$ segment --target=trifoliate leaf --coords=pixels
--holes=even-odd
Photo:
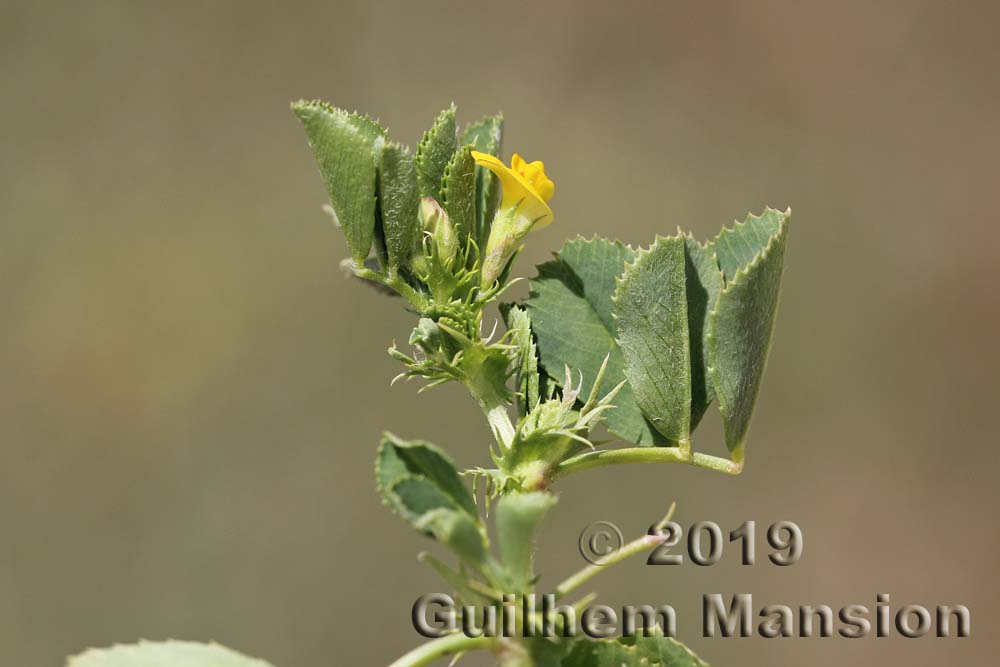
[[[378,124],[367,118],[332,107],[324,103],[300,101],[291,106],[303,125],[309,142],[313,150],[323,179],[331,199],[332,208],[345,235],[351,256],[357,266],[361,266],[367,257],[374,238],[376,197],[376,160],[386,132]]]
[[[562,663],[562,667],[707,667],[709,666],[681,643],[671,638],[666,637],[658,630],[656,634],[648,637],[640,635],[633,638],[620,638],[609,640],[593,640],[581,639],[576,642],[572,651]]]
[[[467,513],[457,510],[441,507],[424,513],[414,525],[419,530],[431,536],[448,547],[464,561],[481,569],[488,560],[487,545],[479,526]]]
[[[484,167],[476,167],[476,240],[480,248],[484,248],[487,240],[491,223],[500,201],[500,182],[493,173]],[[466,128],[462,140],[462,144],[470,144],[479,152],[499,157],[501,155],[502,141],[503,115],[499,113],[494,116],[488,116]]]
[[[434,509],[445,508],[461,510],[476,519],[477,515],[474,501],[459,475],[451,459],[443,452],[432,444],[421,441],[404,441],[389,433],[385,433],[380,444],[376,461],[376,482],[386,504],[412,523],[419,521],[423,514]]]
[[[708,360],[706,343],[708,334],[708,318],[724,285],[724,280],[715,255],[690,236],[685,236],[685,264],[691,369],[691,432],[696,428],[716,394],[708,373]]]
[[[726,283],[709,318],[707,344],[709,371],[723,417],[726,443],[735,460],[742,460],[744,444],[767,360],[777,309],[790,211],[781,213],[768,208],[761,217],[751,216],[731,230],[725,230],[713,244],[726,277]],[[769,230],[775,230],[758,252],[743,266],[732,269]]]
[[[475,159],[471,156],[472,146],[466,145],[454,153],[446,168],[441,190],[442,204],[456,230],[459,241],[459,247],[463,251],[470,236],[475,233],[476,215],[475,205],[476,167]]]
[[[136,644],[115,646],[103,649],[90,649],[78,655],[68,658],[67,667],[271,667],[268,662],[248,657],[215,643],[206,644],[186,641],[168,640],[163,642],[140,641]]]
[[[408,262],[410,257],[417,250],[420,240],[420,222],[418,218],[419,199],[414,159],[407,147],[394,143],[388,143],[382,148],[379,174],[379,202],[381,209],[382,225],[389,268],[394,270]]]
[[[556,499],[551,493],[541,492],[506,495],[498,502],[496,517],[497,538],[503,563],[511,579],[512,593],[528,593],[534,580],[533,559],[536,533],[541,522],[549,510],[554,506]]]
[[[633,251],[619,242],[596,238],[591,240],[578,239],[567,242],[558,254],[558,260],[538,266],[539,275],[531,281],[531,295],[526,302],[538,344],[539,361],[549,376],[561,383],[565,366],[583,376],[582,396],[589,395],[605,356],[610,357],[602,386],[608,391],[625,379],[623,354],[615,339],[616,329],[612,314],[612,298],[616,285],[615,280],[633,258]],[[615,408],[604,413],[607,428],[627,441],[642,445],[665,444],[667,440],[656,431],[644,417],[631,388],[627,383],[613,400]]]
[[[540,377],[538,369],[537,350],[531,328],[531,323],[529,315],[524,307],[508,304],[501,304],[501,311],[504,317],[506,326],[511,333],[511,343],[517,347],[517,358],[516,362],[518,391],[520,395],[517,401],[519,414],[523,416],[533,409],[539,402]]]
[[[446,168],[457,148],[457,142],[455,118],[455,107],[452,106],[439,114],[434,124],[424,135],[418,146],[415,164],[417,172],[420,197],[432,197],[439,201],[441,197],[440,191]]]
[[[685,278],[685,246],[683,236],[658,238],[649,249],[636,252],[634,262],[626,266],[613,297],[619,344],[625,360],[624,371],[640,408],[659,433],[673,443],[688,443],[690,438],[691,388],[691,370]]]

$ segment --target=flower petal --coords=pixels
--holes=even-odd
[[[519,173],[508,167],[499,159],[494,156],[475,151],[471,151],[472,155],[478,165],[488,169],[499,178],[503,191],[502,209],[518,206],[518,213],[526,217],[539,228],[543,227],[551,223],[554,217],[543,193],[539,193],[527,179]],[[549,182],[544,192],[550,197],[555,188],[551,181],[545,180]],[[516,160],[520,160],[520,156],[516,156]]]

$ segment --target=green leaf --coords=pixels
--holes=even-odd
[[[581,639],[577,641],[568,657],[562,661],[562,667],[708,667],[708,665],[678,641],[664,636],[658,629],[655,634],[647,637],[641,635],[634,638],[620,638],[608,640],[595,640]]]
[[[419,530],[431,536],[448,547],[463,560],[481,569],[488,563],[487,546],[479,525],[467,513],[444,507],[440,507],[424,513],[414,525]]]
[[[425,477],[411,476],[401,476],[395,480],[387,487],[386,491],[398,500],[411,521],[416,522],[426,513],[439,508],[455,508],[454,502],[439,486]]]
[[[708,667],[707,663],[694,654],[690,649],[680,642],[672,638],[666,637],[659,631],[650,637],[638,636],[635,640],[635,650],[647,663],[650,667]]]
[[[381,209],[381,217],[389,268],[394,270],[408,262],[410,257],[418,247],[420,240],[420,222],[418,218],[419,199],[414,159],[407,147],[395,143],[388,143],[382,148],[379,175],[379,202]]]
[[[385,433],[379,447],[376,463],[376,480],[378,488],[387,504],[405,519],[415,524],[427,512],[440,508],[461,510],[478,521],[474,500],[462,481],[451,459],[442,451],[430,443],[421,441],[404,441],[390,433]]]
[[[449,547],[462,559],[481,569],[487,561],[487,546],[483,528],[476,511],[474,500],[459,476],[451,459],[433,444],[420,441],[405,442],[390,433],[385,433],[380,445],[376,461],[376,483],[385,503],[414,526],[417,530]]]
[[[433,126],[423,136],[418,148],[415,161],[420,197],[430,196],[440,201],[441,197],[440,191],[446,168],[457,148],[457,141],[455,119],[455,107],[452,106],[439,114]]]
[[[604,381],[604,390],[609,390],[625,379],[623,354],[615,339],[616,328],[612,313],[612,298],[616,285],[616,279],[624,270],[625,264],[633,259],[633,251],[622,243],[599,238],[590,240],[578,239],[567,242],[559,253],[557,260],[538,266],[539,275],[531,281],[531,295],[526,302],[537,341],[540,362],[547,374],[559,382],[564,375],[565,365],[583,374],[582,396],[588,396],[606,355],[609,359]],[[613,401],[616,408],[605,413],[605,422],[610,430],[628,441],[643,445],[661,444],[666,441],[645,419],[636,401],[631,387],[627,383]]]
[[[717,255],[719,265],[727,282],[733,280],[738,270],[746,268],[764,249],[790,215],[790,211],[782,212],[767,207],[761,216],[748,215],[744,223],[736,222],[732,228],[724,228],[714,240],[707,244],[707,250]]]
[[[459,240],[459,247],[463,251],[470,236],[475,233],[476,216],[475,203],[476,173],[476,163],[471,154],[473,147],[467,145],[455,152],[446,169],[442,185],[442,204],[452,223],[456,227]]]
[[[746,222],[723,232],[713,244],[726,277],[726,283],[709,318],[709,331],[706,343],[709,362],[709,373],[714,385],[723,419],[727,447],[735,460],[742,460],[746,437],[767,359],[777,310],[790,211],[783,213],[768,208],[761,217],[749,216]],[[762,247],[745,265],[733,269],[735,262],[744,258],[768,230],[775,230]]]
[[[530,658],[532,667],[560,667],[571,664],[564,661],[576,642],[571,639],[552,639],[541,637],[524,639]]]
[[[451,587],[457,598],[458,603],[462,604],[467,601],[489,602],[488,598],[469,588],[465,573],[453,569],[445,564],[429,552],[420,552],[418,556],[418,560],[428,565]]]
[[[691,365],[691,432],[696,428],[716,394],[708,373],[709,362],[707,352],[708,318],[724,285],[724,280],[714,253],[688,235],[684,237],[686,287]]]
[[[248,657],[215,643],[206,644],[195,642],[172,640],[161,642],[140,641],[136,644],[116,646],[104,649],[90,649],[78,655],[68,658],[67,667],[271,667],[268,662]]]
[[[315,156],[339,224],[343,230],[352,258],[357,266],[361,266],[368,255],[374,237],[376,197],[376,157],[385,135],[384,129],[370,119],[332,107],[322,102],[299,101],[291,106],[302,123]]]
[[[617,321],[618,339],[625,361],[625,373],[640,408],[659,433],[673,443],[690,442],[691,369],[685,277],[685,244],[682,236],[656,239],[650,249],[637,252],[633,263],[627,265],[614,294],[614,314]]]
[[[498,503],[496,518],[497,538],[503,563],[512,580],[513,593],[528,593],[534,581],[533,554],[535,547],[535,535],[542,520],[556,502],[555,496],[544,491],[504,496]]]
[[[523,416],[535,408],[539,402],[540,379],[538,369],[537,350],[532,333],[530,318],[525,308],[510,304],[501,304],[501,310],[507,327],[511,334],[511,343],[518,348],[516,364],[518,389],[520,396],[518,402],[519,413]]]
[[[500,182],[493,173],[484,167],[476,167],[476,241],[480,248],[484,248],[489,234],[490,227],[500,201]],[[501,155],[502,143],[503,115],[499,113],[493,116],[488,116],[466,128],[462,140],[463,144],[471,144],[477,151],[498,157]]]

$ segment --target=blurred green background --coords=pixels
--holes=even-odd
[[[741,478],[678,466],[621,467],[569,477],[542,539],[543,586],[583,566],[575,541],[585,524],[602,518],[638,535],[676,498],[680,523],[795,520],[806,534],[804,559],[792,568],[736,566],[735,550],[717,567],[649,568],[635,561],[592,581],[610,604],[671,603],[679,610],[679,635],[715,666],[991,664],[1000,648],[995,505],[998,300],[993,285],[998,260],[997,161],[1000,153],[997,3],[902,2],[530,3],[409,2],[239,3],[12,3],[0,4],[0,127],[0,314],[0,665],[54,665],[84,647],[145,638],[215,639],[283,667],[388,663],[419,640],[408,620],[413,599],[442,586],[414,557],[427,543],[382,507],[373,487],[372,460],[381,429],[435,441],[466,467],[484,463],[489,434],[474,403],[456,386],[416,395],[416,384],[387,386],[399,367],[384,352],[392,339],[406,341],[413,320],[399,304],[345,278],[337,267],[346,247],[320,208],[327,198],[289,101],[313,96],[379,116],[397,139],[413,144],[441,108],[454,100],[466,122],[499,108],[507,115],[505,148],[545,162],[557,185],[556,224],[532,236],[517,271],[526,276],[569,236],[603,234],[638,245],[682,225],[704,238],[749,210],[791,205],[794,213],[776,338]],[[867,604],[886,591],[896,605],[965,603],[973,613],[972,639],[702,639],[699,600],[708,592],[754,592],[756,604]],[[695,435],[696,447],[718,454],[719,426],[715,416]]]

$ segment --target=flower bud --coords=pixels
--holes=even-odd
[[[442,264],[449,265],[454,259],[458,250],[458,237],[448,215],[433,197],[425,197],[421,199],[420,210],[424,231],[430,235],[435,246],[436,252]]]

